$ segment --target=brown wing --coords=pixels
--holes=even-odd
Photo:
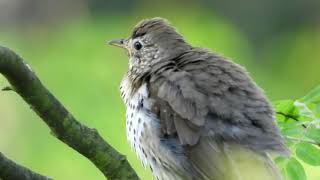
[[[209,52],[205,50],[195,49],[176,58],[165,64],[159,64],[151,74],[148,87],[150,92],[150,97],[155,100],[154,108],[162,124],[164,134],[170,134],[176,133],[182,145],[195,145],[201,136],[210,136],[225,141],[230,141],[245,145],[258,150],[267,150],[287,153],[285,146],[273,119],[273,110],[261,91],[249,77],[244,69],[233,63]]]

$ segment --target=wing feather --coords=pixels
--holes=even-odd
[[[263,179],[268,180],[281,179],[277,170],[267,154],[272,151],[285,155],[289,154],[277,127],[273,115],[273,109],[263,94],[262,90],[254,83],[243,68],[203,49],[195,49],[174,59],[170,62],[170,69],[159,62],[159,68],[155,66],[148,83],[148,87],[150,94],[150,98],[155,100],[152,110],[159,118],[162,125],[163,136],[176,137],[184,148],[188,158],[194,169],[200,177],[197,179],[210,180],[246,180]]]

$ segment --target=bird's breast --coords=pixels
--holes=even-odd
[[[132,94],[130,81],[126,76],[122,82],[120,87],[121,95],[126,106],[126,125],[127,139],[132,148],[136,153],[141,162],[144,167],[150,167],[151,170],[156,179],[163,180],[176,180],[189,179],[187,178],[182,178],[181,174],[188,174],[181,165],[186,163],[181,159],[182,155],[177,149],[173,150],[170,147],[178,145],[177,139],[171,139],[170,142],[166,142],[162,135],[159,117],[150,110],[155,101],[149,98],[149,93],[146,84],[143,84]],[[178,171],[184,172],[179,175],[176,172]]]
[[[122,82],[120,87],[121,95],[126,106],[126,125],[127,139],[129,143],[133,149],[144,166],[150,165],[150,160],[154,159],[157,153],[152,149],[157,149],[158,144],[160,141],[159,137],[160,129],[160,125],[158,120],[153,113],[150,112],[149,109],[152,104],[152,100],[148,98],[148,92],[146,84],[143,84],[134,94],[130,94],[131,92],[131,86],[130,82],[126,77]]]

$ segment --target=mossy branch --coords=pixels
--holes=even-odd
[[[134,180],[139,179],[137,175],[124,156],[117,151],[100,136],[98,132],[94,129],[89,128],[77,121],[55,97],[45,88],[31,69],[29,65],[25,63],[23,59],[19,57],[16,53],[7,48],[0,46],[0,73],[6,77],[11,85],[11,88],[21,96],[42,119],[49,127],[56,138],[57,138],[87,158],[110,180],[117,179],[125,179]],[[5,178],[0,176],[0,179]]]
[[[11,160],[7,158],[0,152],[0,179],[9,180],[49,180],[51,179],[47,177],[39,174],[32,171],[27,168],[17,164]]]

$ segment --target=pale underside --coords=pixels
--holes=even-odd
[[[144,167],[149,167],[157,180],[186,180],[190,179],[225,180],[270,180],[281,179],[278,174],[273,163],[269,158],[267,154],[260,154],[234,143],[216,142],[207,137],[201,138],[199,143],[194,146],[203,147],[197,149],[207,149],[207,151],[200,151],[195,148],[187,152],[193,154],[190,157],[185,154],[184,149],[177,138],[163,138],[161,130],[161,124],[159,119],[150,109],[155,100],[149,98],[148,90],[145,83],[134,94],[130,96],[131,85],[126,76],[122,81],[120,89],[122,97],[127,107],[126,118],[126,128],[128,141],[142,163]],[[194,159],[189,159],[191,157]]]

